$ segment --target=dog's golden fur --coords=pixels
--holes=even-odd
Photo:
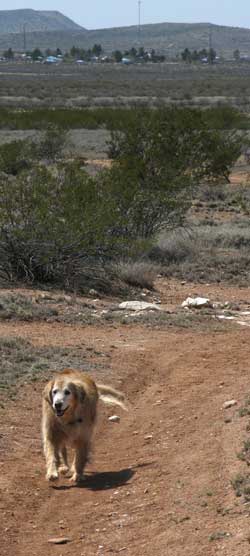
[[[74,459],[71,470],[71,481],[76,482],[82,480],[84,468],[87,461],[90,448],[90,443],[96,417],[98,401],[100,399],[106,403],[120,406],[125,409],[123,394],[108,386],[97,384],[88,374],[70,369],[66,369],[56,374],[52,380],[47,383],[43,395],[43,411],[42,426],[43,444],[47,470],[47,479],[52,481],[57,479],[59,472],[66,474],[69,470],[67,458],[67,446],[71,446],[75,451]]]

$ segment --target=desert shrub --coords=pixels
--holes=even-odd
[[[10,280],[24,280],[59,284],[82,291],[90,287],[107,292],[117,277],[108,268],[109,263],[119,258],[124,259],[149,251],[159,230],[175,227],[182,222],[191,203],[193,191],[204,177],[210,180],[227,175],[240,147],[240,138],[229,137],[226,141],[224,135],[208,129],[201,112],[175,109],[152,111],[133,111],[133,118],[122,124],[122,131],[113,131],[110,146],[114,160],[110,169],[104,170],[94,177],[90,177],[77,163],[69,164],[58,163],[52,167],[35,163],[28,171],[19,172],[15,177],[0,177],[0,278]],[[65,136],[52,126],[46,133],[38,147],[26,146],[30,157],[57,158],[62,148]],[[155,248],[155,258],[179,261],[187,256],[187,238],[184,245],[172,238],[172,245]],[[143,285],[143,272],[130,271],[126,279],[127,283]],[[148,275],[145,282],[152,283],[152,279]],[[189,249],[190,255],[194,246],[190,242]],[[224,148],[226,163],[222,158]]]
[[[63,148],[65,147],[67,140],[67,135],[66,131],[62,128],[58,126],[50,124],[44,133],[39,142],[31,144],[31,153],[35,159],[46,159],[50,161],[54,161],[62,155]]]
[[[122,129],[128,121],[132,122],[135,115],[141,108],[115,108],[111,107],[95,108],[37,108],[22,110],[15,110],[0,107],[0,129],[38,129],[45,130],[50,126],[54,126],[64,129],[76,129],[81,128],[96,129],[102,127],[109,129]],[[249,129],[249,121],[243,113],[233,107],[225,105],[206,109],[202,112],[206,124],[212,129],[228,130],[233,129]],[[192,88],[188,82],[188,91],[185,92],[186,82],[180,83],[180,90],[176,96],[177,101],[182,96],[185,98],[190,97],[190,91]],[[207,91],[208,82],[202,91],[197,91],[198,94],[205,94]],[[142,112],[146,111],[150,113],[150,109],[143,108]],[[164,108],[166,113],[172,110],[168,108]],[[178,89],[177,80],[175,84]]]
[[[197,193],[198,193],[198,199],[205,202],[225,202],[227,198],[228,200],[229,194],[228,186],[227,184],[215,183],[204,183],[199,189]]]
[[[73,260],[76,265],[78,261],[98,252],[100,234],[104,236],[103,230],[99,231],[105,226],[98,217],[98,192],[92,179],[84,172],[75,167],[68,167],[59,171],[57,176],[53,175],[44,167],[37,167],[30,173],[21,174],[18,178],[9,180],[0,179],[0,230],[1,274],[11,278],[45,281],[55,281],[73,274]]]
[[[43,159],[50,161],[54,161],[61,156],[67,140],[67,133],[66,131],[55,126],[48,126],[48,128],[43,134],[40,140],[36,142],[34,142],[28,139],[16,141],[0,145],[0,170],[6,174],[15,176],[25,170],[30,170],[34,164]]]
[[[127,120],[133,119],[133,110],[123,108],[123,109],[107,107],[105,108],[80,109],[60,108],[43,108],[18,111],[4,108],[0,108],[0,128],[15,129],[37,129],[46,130],[50,126],[56,127],[64,130],[81,128],[92,129],[96,129],[104,126],[109,129],[122,127]]]
[[[51,172],[46,166],[36,166],[30,173],[23,173],[15,178],[0,178],[0,277],[2,281],[18,280],[44,283],[61,284],[68,288],[82,291],[95,288],[104,292],[121,290],[121,286],[117,278],[108,267],[108,262],[128,247],[128,242],[123,242],[111,233],[115,226],[113,211],[108,210],[105,193],[99,189],[99,183],[76,164],[57,166],[57,172]]]
[[[236,135],[225,135],[209,128],[202,113],[196,110],[178,109],[163,109],[156,111],[135,112],[133,121],[127,123],[121,131],[112,131],[108,152],[114,163],[109,171],[102,175],[102,184],[108,197],[110,206],[116,210],[117,227],[115,233],[125,236],[150,238],[160,227],[173,226],[181,223],[190,205],[194,188],[204,179],[211,181],[222,179],[227,180],[232,166],[239,155],[242,140]]]
[[[209,126],[214,129],[219,129],[223,130],[230,129],[238,129],[245,128],[245,124],[246,118],[244,114],[235,108],[228,105],[223,105],[225,106],[220,106],[207,109],[204,112],[204,116]]]

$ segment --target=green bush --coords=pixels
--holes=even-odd
[[[201,111],[180,109],[150,111],[133,111],[133,118],[122,124],[122,131],[113,131],[109,148],[114,161],[111,167],[91,178],[77,163],[51,165],[37,164],[37,160],[44,157],[53,161],[59,157],[65,140],[65,135],[52,125],[36,147],[28,141],[18,150],[26,155],[26,160],[29,167],[27,171],[11,171],[12,177],[0,176],[0,277],[9,280],[25,280],[58,284],[83,290],[85,285],[89,288],[93,275],[102,289],[106,291],[110,283],[104,271],[106,264],[119,258],[124,260],[150,250],[157,232],[162,229],[172,228],[182,223],[192,200],[194,190],[204,178],[211,181],[221,178],[227,179],[231,166],[239,154],[241,143],[240,137],[210,129]],[[171,260],[171,251],[177,251],[166,245],[165,250]],[[15,146],[12,155],[14,161],[19,157]],[[178,259],[182,258],[182,246],[178,245]],[[135,282],[134,268],[129,277]]]
[[[16,175],[23,170],[29,168],[29,163],[25,157],[24,150],[25,141],[13,141],[13,142],[1,145],[0,146],[0,171],[1,171],[7,174]]]
[[[67,141],[67,134],[66,130],[56,125],[50,124],[47,128],[39,142],[37,143],[30,144],[30,148],[31,154],[34,158],[38,160],[45,159],[50,161],[54,161],[61,156]]]
[[[119,108],[106,107],[102,108],[71,108],[36,108],[29,110],[17,110],[4,108],[0,108],[0,129],[15,129],[19,130],[32,129],[46,130],[50,126],[56,126],[62,129],[77,129],[81,128],[94,129],[105,127],[108,129],[122,129],[128,122],[132,122],[136,114],[151,113],[151,109],[129,108]],[[236,109],[229,106],[219,106],[203,110],[203,117],[207,124],[210,128],[223,130],[238,129],[249,129],[250,123],[245,114]],[[171,115],[172,109],[166,107],[160,111]],[[187,92],[184,97],[190,96],[190,92]],[[152,112],[157,114],[157,109]]]
[[[204,179],[211,181],[222,179],[227,180],[232,166],[240,154],[242,139],[237,135],[226,135],[222,132],[210,129],[202,112],[188,109],[157,110],[155,111],[135,112],[133,122],[128,122],[121,131],[112,131],[109,147],[109,155],[115,162],[109,171],[102,175],[102,183],[111,208],[116,214],[117,226],[113,233],[125,237],[137,237],[150,238],[159,228],[176,225],[181,223],[190,205],[194,188]]]
[[[98,217],[98,195],[95,183],[85,172],[81,171],[75,166],[59,169],[57,176],[51,174],[49,170],[44,167],[37,167],[30,173],[23,173],[15,179],[8,180],[0,179],[0,224],[1,236],[0,247],[2,276],[15,277],[19,279],[37,280],[46,282],[67,279],[67,275],[73,275],[73,265],[78,264],[79,260],[95,255],[98,249],[100,236],[104,236],[103,224]]]

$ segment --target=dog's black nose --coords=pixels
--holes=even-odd
[[[58,411],[59,410],[62,408],[62,402],[57,402],[55,403],[55,407]]]

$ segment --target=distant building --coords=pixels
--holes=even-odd
[[[123,57],[121,61],[122,63],[123,64],[128,65],[133,64],[133,62],[130,58],[124,57]]]
[[[48,55],[44,61],[44,63],[49,64],[53,64],[57,63],[61,61],[61,59],[56,56],[54,56],[50,55],[49,57]]]

